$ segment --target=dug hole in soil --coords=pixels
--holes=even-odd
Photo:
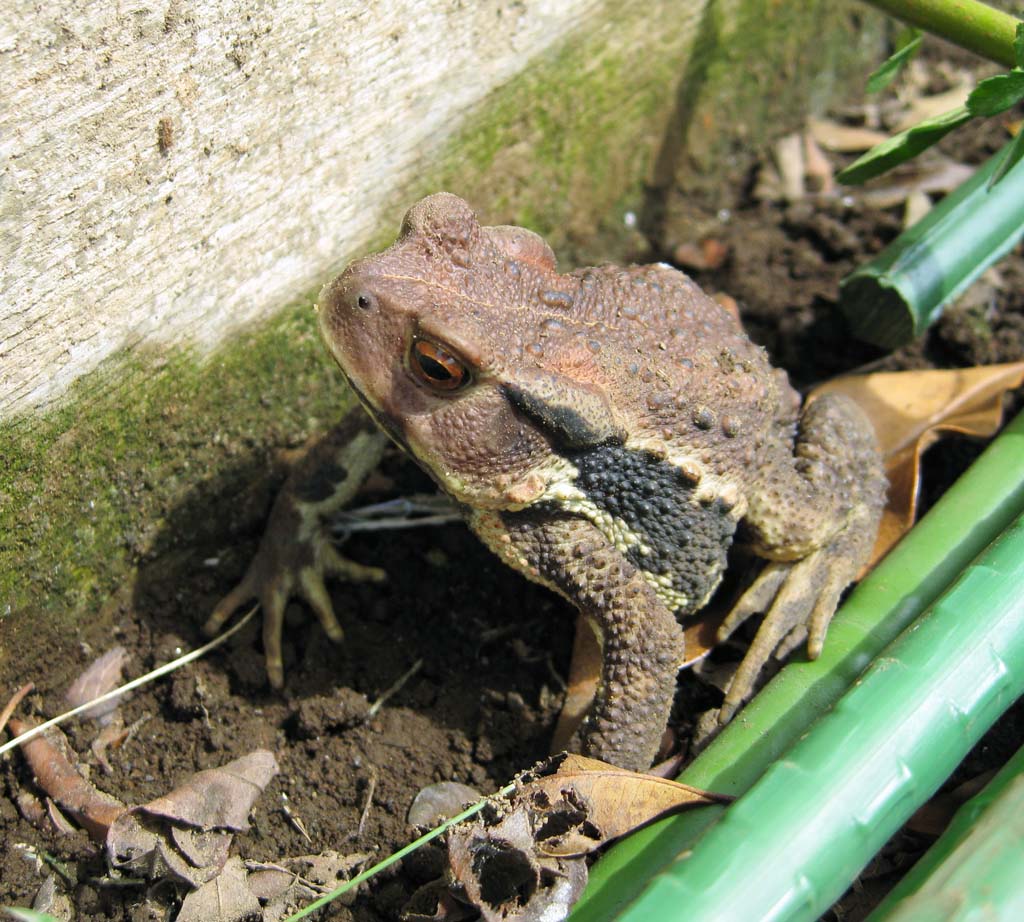
[[[254,621],[220,651],[136,693],[122,707],[126,724],[143,721],[123,746],[110,754],[112,773],[103,774],[88,751],[96,729],[89,723],[72,723],[66,731],[96,785],[129,803],[142,803],[164,793],[198,770],[215,767],[260,747],[274,751],[282,770],[255,804],[250,833],[236,836],[234,850],[245,859],[269,863],[329,849],[380,859],[415,835],[405,819],[409,804],[423,786],[442,780],[462,781],[488,794],[546,755],[566,676],[575,612],[566,604],[503,566],[462,525],[358,535],[344,547],[350,557],[388,569],[387,584],[333,584],[332,598],[347,635],[342,646],[331,645],[300,603],[289,604],[285,634],[286,690],[276,695],[266,687],[258,625]],[[636,237],[635,247],[605,257],[621,262],[671,258],[681,244],[712,236],[726,257],[714,270],[685,267],[708,292],[726,292],[738,302],[747,329],[801,387],[869,363],[876,369],[966,366],[1024,359],[1024,259],[1019,248],[980,284],[988,286],[948,312],[927,336],[891,356],[851,339],[834,305],[838,280],[899,234],[899,211],[872,211],[852,197],[782,203],[756,200],[753,175],[743,175],[734,202],[703,201],[698,190],[656,192],[654,237]],[[31,679],[40,691],[30,700],[45,717],[59,712],[66,681],[104,650],[118,643],[130,652],[129,675],[136,675],[202,642],[197,626],[242,573],[259,540],[255,531],[230,548],[194,548],[187,558],[143,560],[136,585],[116,600],[115,630],[100,637],[85,624],[76,636],[47,636],[48,624],[38,624],[40,648],[52,651],[47,664],[7,658],[0,684],[8,692]],[[83,832],[58,837],[43,833],[20,816],[15,799],[33,780],[17,752],[2,762],[0,904],[29,906],[45,875],[25,847],[55,856],[79,882],[68,888],[81,922],[172,918],[177,900],[171,887],[110,887],[98,882],[106,872],[98,851]],[[375,878],[349,906],[335,904],[321,917],[365,921],[395,919],[416,887],[437,876],[436,852],[416,855]],[[860,920],[930,842],[929,838],[906,831],[897,835],[831,915]],[[973,777],[1006,761],[1022,736],[1020,708],[1010,711],[971,755],[956,777]],[[981,450],[966,441],[945,441],[928,453],[924,504],[940,494]],[[721,693],[684,673],[671,726],[684,748],[697,714],[719,702]],[[395,452],[365,501],[432,489],[427,478]],[[971,163],[977,163],[1006,137],[995,127],[972,140]],[[371,718],[368,707],[419,661],[423,663]],[[268,508],[273,484],[262,484],[250,500]],[[219,565],[203,566],[215,554]]]

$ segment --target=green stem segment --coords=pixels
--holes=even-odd
[[[866,0],[896,18],[946,39],[970,51],[1010,68],[1015,65],[1014,39],[1017,20],[1012,16],[975,0]]]
[[[795,662],[786,667],[685,771],[679,780],[704,788],[738,796],[748,791],[767,769],[803,735],[816,718],[835,703],[875,656],[922,612],[1024,508],[1024,481],[1020,475],[1024,456],[1024,416],[1019,415],[848,599],[834,620],[822,656],[815,662]],[[654,824],[613,847],[592,870],[589,884],[573,913],[573,922],[596,922],[614,918],[649,885],[652,879],[724,815],[722,807],[707,807]],[[799,788],[789,792],[791,801],[801,797]],[[783,850],[781,840],[772,847]]]
[[[884,347],[897,347],[919,335],[939,315],[944,305],[961,293],[985,269],[1007,253],[1024,233],[1024,160],[1011,167],[996,186],[990,187],[989,180],[1007,153],[1006,146],[976,171],[973,175],[873,259],[842,280],[840,305],[856,337]]]
[[[670,912],[684,906],[687,918],[724,921],[757,919],[792,922],[813,922],[837,899],[880,847],[939,786],[998,716],[1024,692],[1024,517],[1023,513],[926,613],[892,643],[833,708],[726,813],[719,824],[663,874],[619,917],[625,922],[672,918]]]
[[[1024,748],[1021,748],[985,789],[959,810],[948,828],[869,918],[869,922],[967,922],[971,919],[1024,919],[1024,888],[1020,885],[1024,865]]]

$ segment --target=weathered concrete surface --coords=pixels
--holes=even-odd
[[[235,329],[279,309],[294,293],[310,288],[358,242],[377,229],[388,194],[424,169],[473,104],[528,65],[532,58],[600,11],[600,0],[453,3],[448,0],[386,0],[370,4],[316,2],[312,0],[175,0],[129,4],[15,0],[6,4],[0,44],[0,151],[4,200],[0,214],[0,416],[49,404],[77,377],[119,350],[146,344],[193,344],[207,351]]]

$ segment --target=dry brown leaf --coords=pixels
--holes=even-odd
[[[992,437],[1001,425],[1003,393],[1024,383],[1024,362],[961,369],[884,372],[836,379],[816,388],[813,394],[840,392],[848,395],[858,403],[874,424],[890,484],[887,504],[870,565],[874,564],[908,531],[915,519],[920,478],[920,459],[923,452],[945,432],[954,432],[980,438]]]
[[[120,645],[106,652],[91,663],[72,683],[65,694],[65,699],[72,708],[86,703],[114,689],[121,683],[123,666],[128,657],[127,651]],[[120,696],[93,706],[84,711],[83,715],[104,725],[110,722],[112,715],[124,699]]]
[[[601,761],[574,754],[557,757],[555,773],[531,779],[515,792],[514,801],[529,805],[530,811],[545,818],[536,835],[538,849],[544,854],[565,857],[585,854],[661,817],[689,806],[729,802],[732,798],[652,775],[625,770]],[[546,828],[556,831],[545,835]]]
[[[115,798],[98,790],[79,773],[68,756],[70,749],[59,730],[53,728],[45,735],[37,736],[21,744],[21,750],[34,774],[37,783],[54,801],[65,812],[89,832],[90,836],[97,841],[103,841],[112,823],[128,808]],[[31,725],[16,718],[11,718],[9,724],[13,733],[19,735],[31,729]]]
[[[469,805],[481,800],[482,796],[476,789],[462,783],[453,781],[441,781],[424,787],[416,795],[407,813],[407,822],[412,825],[430,828],[444,820],[455,816]]]
[[[807,184],[811,191],[819,195],[830,196],[835,195],[836,187],[832,165],[819,144],[811,134],[805,133],[803,137],[804,147],[805,172]]]
[[[952,160],[942,155],[936,154],[923,161],[916,160],[903,165],[890,173],[886,184],[877,184],[857,191],[858,198],[866,204],[879,208],[889,208],[905,202],[913,195],[931,195],[946,194],[967,180],[974,173],[974,168]]]
[[[279,771],[274,755],[267,750],[257,750],[218,768],[198,772],[172,791],[143,805],[139,809],[149,814],[203,829],[224,828],[237,832],[247,830],[249,811],[267,784]]]
[[[784,201],[793,202],[801,200],[805,194],[805,165],[803,140],[801,134],[795,133],[779,139],[773,149],[774,162],[781,180]]]
[[[478,909],[484,922],[544,922],[565,918],[583,890],[587,879],[587,867],[583,858],[565,858],[539,853],[536,847],[535,834],[528,811],[522,804],[489,823],[475,821],[452,828],[448,839],[449,863],[450,895],[469,902]],[[450,909],[439,898],[437,919],[448,920],[452,915]],[[425,912],[420,912],[420,918],[432,918]]]
[[[586,855],[605,844],[684,806],[725,801],[729,799],[657,777],[623,770],[606,763],[576,755],[560,755],[525,773],[509,796],[492,800],[479,815],[450,829],[448,836],[448,867],[445,879],[420,888],[404,918],[438,922],[465,918],[460,904],[467,902],[478,908],[485,922],[546,922],[567,917],[587,880]]]
[[[263,918],[260,902],[247,885],[247,872],[240,858],[236,856],[227,861],[218,875],[184,897],[180,911],[176,918],[178,922],[240,922]]]
[[[557,722],[552,741],[551,751],[555,753],[566,750],[584,718],[595,697],[602,669],[602,654],[596,635],[584,616],[580,614],[577,618],[573,648],[571,656],[565,701]]]
[[[948,90],[938,94],[927,96],[919,96],[910,100],[907,110],[895,127],[894,131],[902,131],[911,127],[922,121],[938,116],[965,104],[967,97],[974,87],[972,81],[966,80]]]
[[[227,858],[233,832],[246,830],[248,814],[255,800],[278,769],[272,752],[258,750],[218,768],[199,772],[168,794],[122,814],[112,825],[104,841],[110,865],[150,879],[172,879],[197,888],[218,876]]]

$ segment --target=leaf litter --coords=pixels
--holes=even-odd
[[[587,882],[587,856],[611,842],[655,820],[688,807],[727,802],[731,799],[649,774],[627,771],[597,760],[562,753],[522,775],[509,795],[492,798],[479,814],[449,829],[447,836],[447,863],[443,877],[426,884],[415,893],[402,917],[410,922],[441,920],[448,922],[477,917],[469,911],[471,907],[487,922],[553,922],[565,918]]]

